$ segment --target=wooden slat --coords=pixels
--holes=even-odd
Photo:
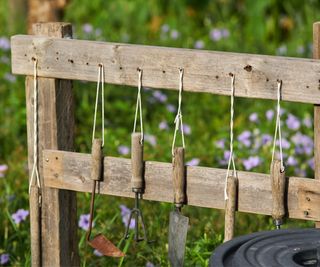
[[[12,56],[12,72],[16,74],[32,75],[33,71],[32,57],[37,58],[39,62],[39,75],[45,77],[78,80],[97,81],[98,63],[105,64],[105,78],[108,83],[136,86],[138,82],[137,68],[143,68],[143,86],[155,88],[178,89],[179,77],[178,67],[184,68],[184,91],[204,92],[225,95],[230,95],[230,78],[229,73],[235,73],[235,96],[268,99],[276,99],[277,79],[283,80],[282,95],[283,100],[309,103],[320,104],[319,76],[320,70],[320,64],[318,60],[281,57],[195,50],[110,43],[92,41],[57,39],[53,38],[18,35],[11,38]]]
[[[43,156],[43,161],[45,181],[45,185],[49,187],[60,188],[82,192],[90,192],[92,185],[90,178],[91,167],[90,166],[90,154],[85,154],[52,150],[45,150]],[[224,189],[226,170],[213,168],[201,167],[187,167],[187,193],[188,205],[213,208],[223,209],[225,205],[224,196]],[[320,203],[320,182],[312,179],[304,178],[289,177],[287,185],[286,193],[288,217],[309,220],[320,220],[320,215],[319,205]],[[244,172],[238,171],[239,182],[238,205],[238,210],[244,212],[270,215],[272,210],[272,198],[270,176],[266,174]],[[111,157],[104,157],[104,177],[103,181],[99,183],[99,190],[101,194],[104,194],[127,197],[135,197],[131,189],[131,163],[130,159],[117,158]],[[151,200],[169,202],[173,202],[172,171],[172,163],[166,163],[146,161],[145,166],[145,190],[144,199]]]
[[[40,210],[38,207],[38,199],[34,194],[30,198],[32,266],[79,266],[77,231],[76,196],[75,192],[43,187],[41,191],[42,206]],[[38,148],[39,158],[42,158],[42,152],[44,148],[49,149],[56,149],[73,150],[74,140],[74,120],[72,82],[69,80],[60,80],[49,78],[38,78]],[[26,79],[27,128],[28,130],[28,147],[29,173],[31,173],[33,162],[33,113],[34,109],[33,100],[33,77],[29,75]],[[34,25],[34,34],[54,36],[61,38],[72,35],[72,29],[71,24],[65,23],[40,23]],[[41,184],[43,184],[42,160],[39,160],[39,167]]]
[[[320,105],[314,105],[314,160],[315,172],[314,170],[315,178],[315,179],[320,180]],[[317,22],[313,24],[313,58],[316,59],[320,59],[320,22]],[[316,228],[320,228],[320,222],[315,222]]]

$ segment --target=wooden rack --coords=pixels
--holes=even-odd
[[[77,40],[71,39],[72,34],[71,25],[66,23],[40,23],[34,25],[34,35],[19,35],[11,37],[12,57],[12,73],[27,75],[26,84],[29,169],[33,166],[33,66],[33,60],[37,59],[39,102],[38,132],[39,136],[38,149],[40,156],[40,177],[43,185],[42,194],[42,208],[38,209],[38,199],[31,193],[30,200],[32,249],[32,266],[70,266],[79,265],[76,231],[77,227],[75,191],[90,192],[91,188],[90,173],[90,155],[70,152],[74,150],[74,122],[72,84],[71,80],[96,81],[98,65],[102,63],[105,68],[105,79],[107,83],[136,86],[137,82],[137,68],[143,69],[143,86],[178,90],[178,68],[184,68],[184,91],[190,91],[226,95],[230,95],[230,73],[235,75],[235,96],[243,97],[275,100],[277,96],[277,79],[282,81],[282,100],[314,104],[315,150],[315,179],[287,177],[286,201],[287,217],[292,218],[320,221],[320,181],[320,137],[320,61],[316,59],[307,59],[195,50]],[[226,170],[222,169],[202,167],[187,167],[187,195],[188,205],[224,209],[224,187]],[[238,172],[239,184],[238,211],[271,215],[272,204],[270,179],[269,174],[246,172]],[[104,180],[100,183],[99,190],[101,194],[134,197],[130,184],[131,172],[130,160],[122,158],[104,157]],[[144,198],[150,200],[173,202],[173,192],[171,184],[171,163],[147,161],[145,165],[145,175],[146,187]],[[320,58],[320,23],[314,23],[314,58]],[[34,220],[38,215],[41,220]]]

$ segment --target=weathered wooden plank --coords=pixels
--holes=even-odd
[[[319,104],[314,106],[314,160],[315,172],[314,170],[315,178],[315,179],[320,180],[320,106]],[[313,24],[313,58],[316,59],[320,59],[320,22],[317,22]],[[320,228],[320,222],[315,222],[316,228]]]
[[[143,85],[149,87],[171,89],[178,89],[179,77],[178,67],[184,68],[184,91],[204,92],[225,95],[230,95],[230,80],[229,73],[235,74],[235,96],[268,99],[277,99],[277,79],[283,80],[282,95],[283,100],[309,103],[320,104],[319,76],[320,70],[319,60],[269,56],[183,49],[111,43],[91,41],[58,39],[53,38],[18,35],[11,38],[12,54],[12,72],[16,74],[32,75],[32,57],[39,59],[39,75],[45,77],[78,80],[96,81],[98,64],[102,63],[105,67],[105,78],[108,83],[136,86],[138,82],[137,67],[143,69]]]
[[[75,266],[79,265],[79,259],[77,251],[78,246],[77,237],[76,196],[75,192],[50,188],[42,188],[41,192],[42,206],[40,210],[38,207],[38,198],[34,195],[37,191],[33,186],[32,195],[30,196],[31,228],[32,266]],[[38,148],[39,158],[41,158],[43,149],[56,149],[73,150],[74,136],[74,125],[73,102],[72,82],[68,80],[60,80],[45,78],[38,78]],[[29,170],[32,170],[33,160],[33,113],[34,109],[33,102],[33,77],[29,75],[26,79],[27,129],[28,127],[28,148]],[[40,23],[34,25],[34,33],[36,34],[60,37],[70,36],[72,32],[72,28],[70,24],[62,23]],[[39,167],[41,184],[43,184],[42,160],[39,160]]]
[[[82,192],[90,192],[92,184],[90,177],[91,168],[90,163],[90,154],[85,154],[52,150],[45,150],[43,156],[43,161],[45,181],[45,186],[56,188],[60,188]],[[213,168],[201,167],[193,167],[189,166],[186,171],[187,179],[187,195],[188,205],[213,208],[224,209],[225,204],[224,197],[224,190],[226,170]],[[272,209],[272,198],[270,176],[265,174],[238,171],[239,190],[238,197],[238,210],[244,212],[271,215]],[[303,178],[289,177],[286,192],[288,217],[309,220],[320,220],[320,210],[318,209],[320,202],[320,182],[313,179]],[[127,197],[135,197],[131,189],[131,163],[130,159],[117,158],[111,157],[104,157],[104,179],[99,184],[99,190],[101,194],[104,194]],[[174,198],[172,180],[172,163],[166,163],[146,161],[145,164],[145,190],[144,199],[167,202],[173,202]]]

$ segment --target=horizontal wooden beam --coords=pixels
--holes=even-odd
[[[282,99],[289,101],[320,104],[320,61],[312,59],[306,59],[270,56],[195,50],[187,49],[124,44],[111,43],[91,41],[58,39],[45,37],[18,35],[11,38],[12,54],[12,70],[13,74],[33,75],[33,65],[32,58],[38,59],[38,76],[64,79],[97,81],[98,64],[102,63],[105,67],[105,79],[107,83],[136,86],[138,82],[137,67],[143,69],[143,85],[147,87],[170,89],[178,89],[179,77],[178,68],[184,68],[184,91],[202,92],[225,95],[231,95],[229,72],[235,74],[235,95],[242,97],[268,99],[277,99],[277,79],[283,80]]]
[[[90,192],[92,188],[92,182],[90,179],[90,173],[91,169],[90,165],[91,159],[90,154],[85,154],[52,150],[45,150],[43,153],[44,182],[45,186],[71,190],[82,192]],[[226,170],[213,168],[187,166],[187,193],[188,205],[203,207],[224,209],[224,187]],[[319,208],[320,200],[320,182],[313,179],[292,177],[288,177],[286,192],[288,217],[309,220],[320,220],[320,212]],[[239,181],[238,210],[244,212],[271,215],[272,203],[271,184],[269,175],[265,174],[238,171],[238,175]],[[135,197],[131,189],[131,163],[130,159],[108,157],[104,157],[104,180],[99,183],[99,190],[101,194],[104,194],[127,197]],[[146,189],[143,199],[166,202],[173,202],[172,175],[172,165],[168,163],[146,161],[145,164],[145,181]]]

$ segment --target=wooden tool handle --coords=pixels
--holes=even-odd
[[[141,143],[142,137],[142,133],[138,132],[136,133],[132,133],[131,138],[131,156],[132,176],[131,181],[133,191],[134,190],[142,190],[144,185],[143,176],[143,143]]]
[[[92,145],[92,154],[91,152],[92,159],[91,163],[92,167],[91,174],[91,179],[96,181],[101,179],[102,163],[102,139],[94,139]]]
[[[272,199],[272,216],[274,220],[279,220],[281,221],[285,215],[284,199],[285,193],[285,171],[281,172],[281,161],[279,160],[274,160],[271,164],[271,168],[270,173],[271,177]]]
[[[228,198],[225,203],[225,227],[224,242],[228,241],[232,239],[234,235],[235,217],[236,208],[237,202],[237,191],[238,181],[237,177],[231,176],[230,175],[227,179],[227,192]]]
[[[184,148],[180,147],[176,147],[178,148],[174,148],[174,153],[172,161],[173,167],[173,177],[174,197],[174,202],[177,208],[178,207],[182,207],[186,200],[185,186],[186,186],[185,172],[184,159]]]

